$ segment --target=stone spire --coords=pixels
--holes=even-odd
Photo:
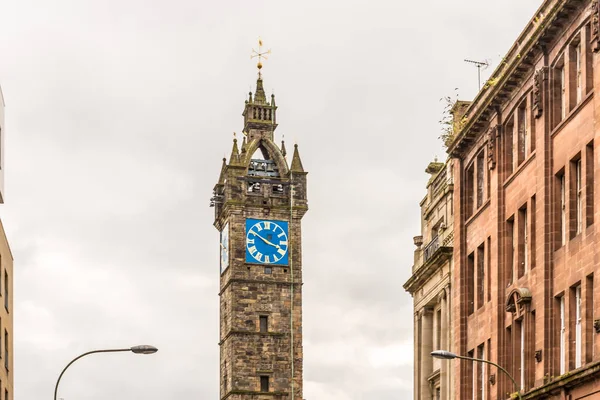
[[[299,155],[298,146],[296,143],[294,146],[294,151],[290,170],[293,172],[304,172],[303,166]]]
[[[225,156],[222,160],[222,166],[218,182],[218,184],[224,184],[225,179],[226,175],[227,164],[226,163],[226,159]]]
[[[263,81],[261,76],[257,79],[256,90],[254,96],[254,103],[257,104],[266,104],[266,97],[265,92],[263,86]]]
[[[285,146],[285,142],[286,141],[282,140],[281,145],[281,152],[284,157],[288,154],[287,153]]]
[[[238,147],[237,144],[237,140],[235,137],[233,140],[233,145],[229,163],[230,165],[234,165],[239,164],[240,160]]]

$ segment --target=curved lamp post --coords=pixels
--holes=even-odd
[[[519,399],[522,399],[519,387],[514,379],[504,368],[497,364],[493,362],[487,360],[468,357],[458,355],[448,351],[442,350],[436,350],[430,353],[432,357],[440,359],[455,359],[455,358],[485,363],[493,365],[501,371],[508,376],[513,383],[517,394]]]
[[[57,398],[57,393],[59,384],[62,377],[65,372],[74,362],[83,357],[92,354],[97,353],[120,352],[125,352],[130,351],[136,354],[152,354],[157,352],[158,350],[156,347],[148,345],[139,345],[130,348],[116,349],[111,349],[95,350],[84,353],[80,355],[67,364],[60,374],[56,383],[54,394],[54,400],[58,399]]]

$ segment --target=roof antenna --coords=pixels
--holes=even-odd
[[[464,59],[465,62],[473,64],[477,67],[478,71],[478,88],[481,89],[481,68],[483,67],[487,68],[490,64],[486,61],[475,61],[467,59]]]

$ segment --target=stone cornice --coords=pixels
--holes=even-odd
[[[406,282],[403,286],[405,290],[412,294],[422,286],[438,269],[442,265],[444,261],[448,260],[452,257],[453,247],[447,247],[441,246],[430,259],[418,268]]]
[[[583,0],[545,0],[528,24],[509,50],[500,64],[492,74],[486,84],[479,92],[465,113],[466,121],[462,127],[456,134],[448,148],[448,152],[451,156],[461,158],[466,150],[484,131],[489,122],[489,118],[496,112],[498,107],[507,99],[512,91],[518,88],[523,78],[533,71],[535,61],[545,44],[550,42],[563,25],[562,24],[569,15]]]
[[[576,370],[567,372],[544,385],[533,389],[522,395],[522,400],[541,398],[538,396],[550,395],[548,394],[559,393],[561,389],[568,389],[581,384],[586,381],[598,379],[598,375],[600,372],[600,361],[596,361]]]

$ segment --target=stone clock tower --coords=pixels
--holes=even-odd
[[[303,388],[302,307],[302,262],[301,219],[308,209],[306,193],[306,175],[296,145],[289,166],[286,160],[285,142],[275,145],[274,132],[277,126],[275,98],[266,99],[259,63],[259,73],[255,94],[250,93],[242,114],[244,118],[243,138],[240,146],[235,138],[229,162],[224,158],[218,182],[215,186],[211,204],[215,209],[214,225],[220,233],[220,400],[302,400]]]

